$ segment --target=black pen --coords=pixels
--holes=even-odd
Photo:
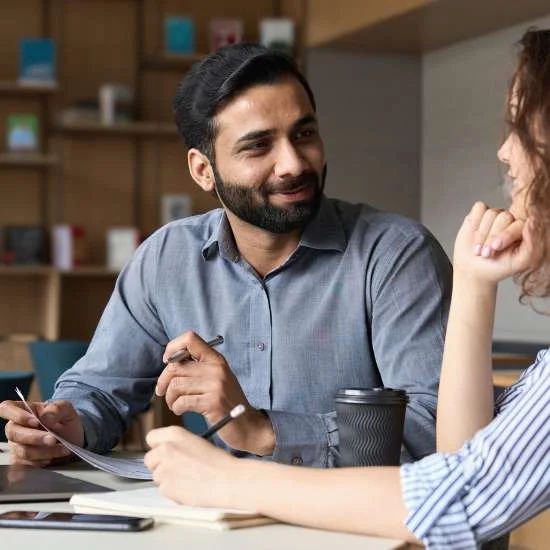
[[[244,413],[246,409],[244,405],[240,404],[232,409],[228,414],[219,421],[206,430],[206,431],[200,436],[205,439],[209,439],[213,435],[231,421]]]
[[[183,361],[190,359],[191,355],[187,349],[184,349],[177,352],[173,355],[169,357],[165,364]],[[225,339],[221,335],[217,335],[216,337],[206,343],[210,346],[214,347],[223,343]]]

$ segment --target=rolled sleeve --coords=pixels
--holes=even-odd
[[[429,549],[445,549],[452,548],[456,550],[477,548],[478,544],[467,514],[467,509],[461,498],[469,491],[469,484],[481,467],[480,461],[473,457],[462,458],[458,455],[436,454],[413,464],[404,464],[401,468],[401,483],[404,500],[409,514],[406,520],[406,526]]]
[[[335,413],[321,414],[301,414],[282,411],[272,411],[268,410],[267,413],[272,423],[276,439],[275,449],[271,457],[272,460],[280,463],[318,467],[333,467],[337,457],[338,434],[335,417]]]

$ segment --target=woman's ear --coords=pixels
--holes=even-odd
[[[206,192],[213,192],[215,188],[215,184],[213,172],[211,164],[208,158],[196,148],[193,148],[188,151],[188,163],[190,174],[197,184]]]

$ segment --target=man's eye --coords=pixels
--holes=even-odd
[[[296,139],[307,138],[309,138],[315,135],[316,131],[312,128],[306,128],[308,129],[303,129],[296,133]]]
[[[246,150],[256,151],[266,149],[269,145],[270,144],[266,141],[260,141],[249,144],[246,148]]]

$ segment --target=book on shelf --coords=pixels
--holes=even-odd
[[[38,117],[34,114],[13,114],[7,116],[6,127],[6,144],[8,152],[17,153],[34,153],[38,151],[39,147],[39,126]]]
[[[161,223],[164,225],[172,221],[187,217],[192,215],[192,200],[190,195],[186,194],[163,194],[161,201]]]
[[[137,489],[105,493],[83,494],[76,494],[71,498],[70,503],[77,512],[101,513],[123,513],[127,515],[146,516],[153,516],[156,522],[162,522],[187,526],[200,527],[217,530],[224,530],[256,526],[275,523],[275,520],[253,512],[219,508],[201,507],[181,505],[162,496],[156,486]]]
[[[243,21],[240,19],[231,19],[217,18],[210,21],[209,26],[209,48],[212,53],[216,51],[220,48],[226,46],[239,43],[242,41],[243,33]]]
[[[165,53],[170,54],[190,54],[195,52],[195,33],[194,20],[190,17],[170,15],[166,15],[164,19],[164,41]]]
[[[22,85],[38,85],[45,86],[49,85],[56,86],[56,44],[52,39],[46,38],[22,38],[19,43],[19,74],[18,83]]]
[[[51,246],[52,265],[58,269],[67,270],[82,266],[85,262],[85,235],[84,230],[81,226],[77,226],[65,224],[62,224],[52,227]]]
[[[294,21],[289,18],[265,18],[260,21],[260,43],[269,48],[278,50],[292,56],[294,52],[295,38],[295,34]]]
[[[47,263],[48,249],[47,233],[45,228],[41,226],[4,226],[3,231],[4,243],[2,255],[3,263],[9,265],[39,265]]]
[[[107,267],[111,270],[116,271],[120,271],[130,259],[140,243],[140,234],[138,229],[134,227],[112,227],[107,230]]]

